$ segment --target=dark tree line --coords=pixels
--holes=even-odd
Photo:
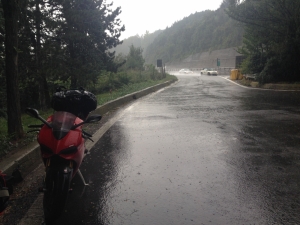
[[[69,83],[72,88],[81,86],[85,87],[96,82],[102,71],[117,71],[117,66],[114,62],[114,52],[107,51],[121,43],[119,37],[125,29],[118,17],[121,12],[121,7],[112,10],[112,3],[108,3],[104,0],[1,0],[0,39],[2,43],[0,47],[2,56],[0,60],[1,69],[0,80],[7,83],[0,91],[1,96],[0,101],[1,112],[6,111],[8,122],[8,133],[18,138],[23,135],[20,117],[21,111],[29,105],[40,108],[49,107],[50,97],[56,86],[62,82]]]
[[[23,136],[23,130],[21,121],[20,110],[20,102],[18,84],[18,52],[17,48],[18,44],[18,0],[1,0],[3,8],[3,18],[4,25],[2,24],[3,29],[2,31],[6,34],[4,39],[5,49],[5,54],[3,54],[5,61],[4,60],[6,70],[4,78],[6,79],[6,91],[7,103],[13,103],[11,104],[7,104],[7,108],[8,120],[8,134],[15,134],[15,138],[19,138]]]
[[[234,0],[225,0],[223,4],[227,4],[227,14],[234,19],[245,25],[245,32],[243,46],[239,51],[248,57],[243,64],[243,70],[247,73],[258,73],[260,83],[285,81],[292,82],[300,80],[300,69],[299,65],[300,61],[300,1],[292,0],[246,0],[242,1]]]

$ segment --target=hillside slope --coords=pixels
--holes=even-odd
[[[132,36],[126,39],[124,39],[122,44],[117,46],[117,47],[112,49],[112,51],[115,51],[117,56],[119,54],[127,55],[129,52],[130,46],[133,45],[136,47],[141,47],[144,51],[143,50],[143,55],[145,55],[145,50],[155,39],[159,34],[163,32],[162,30],[158,30],[152,33],[146,32],[147,33],[141,36],[138,35]]]
[[[239,46],[242,44],[243,30],[237,23],[228,17],[224,11],[224,8],[220,8],[215,11],[206,11],[193,14],[174,24],[172,27],[168,28],[156,37],[154,41],[150,44],[146,50],[145,55],[146,62],[149,63],[155,64],[157,59],[162,59],[166,63],[171,63],[179,62],[191,55],[194,55],[202,52]]]
[[[228,65],[232,65],[229,58],[233,57],[231,52],[228,49],[242,45],[243,32],[244,33],[243,27],[240,26],[227,15],[224,10],[224,6],[221,5],[219,9],[215,11],[208,10],[201,12],[197,12],[175,23],[170,27],[168,27],[164,30],[160,30],[150,34],[149,33],[141,37],[135,36],[124,40],[124,43],[116,48],[116,53],[122,53],[126,55],[130,45],[133,44],[134,46],[143,48],[143,55],[147,64],[156,64],[157,59],[162,59],[164,64],[172,65],[179,64],[185,64],[190,65],[187,67],[197,67],[193,61],[194,60],[202,61],[199,66],[206,67],[211,65],[216,58],[223,58],[223,66]],[[218,53],[213,51],[219,49],[227,49]],[[232,56],[226,56],[226,52]]]

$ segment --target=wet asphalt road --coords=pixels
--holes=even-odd
[[[218,76],[178,75],[179,82],[165,89],[138,100],[126,107],[117,121],[97,143],[81,168],[83,174],[91,185],[84,190],[78,175],[73,181],[73,192],[70,197],[65,212],[56,224],[169,225],[231,224],[300,224],[300,126],[300,92],[285,92],[245,89]]]

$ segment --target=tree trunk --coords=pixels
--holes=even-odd
[[[72,89],[76,89],[77,87],[77,81],[76,74],[72,73],[71,76],[71,81],[70,88]]]
[[[74,67],[71,67],[70,70],[71,71],[70,76],[71,76],[70,79],[71,81],[70,88],[75,89],[77,88],[78,80],[77,73],[78,73]],[[70,56],[73,61],[76,57],[75,50],[73,46],[74,46],[74,42],[72,41],[71,41],[68,46],[70,52]]]
[[[52,105],[50,104],[51,102],[51,98],[49,94],[49,89],[47,81],[46,76],[41,77],[43,78],[43,83],[44,87],[43,85],[44,89],[43,87],[44,92],[46,107],[48,108]]]
[[[41,109],[45,109],[46,105],[45,93],[44,88],[44,79],[43,75],[44,75],[41,71],[40,55],[41,49],[41,19],[40,4],[40,0],[36,0],[35,20],[36,30],[36,43],[35,50],[36,68],[36,72],[38,77],[39,89],[39,104]]]
[[[11,136],[16,140],[20,138],[24,135],[21,119],[21,112],[19,91],[18,82],[18,51],[17,53],[18,45],[18,0],[1,0],[3,8],[4,13],[5,25],[5,69],[6,77],[7,93],[7,97],[8,133]]]

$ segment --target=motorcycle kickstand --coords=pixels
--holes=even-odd
[[[88,186],[89,184],[86,183],[84,178],[80,170],[78,169],[77,173],[78,173],[80,177],[83,182],[84,186]]]

